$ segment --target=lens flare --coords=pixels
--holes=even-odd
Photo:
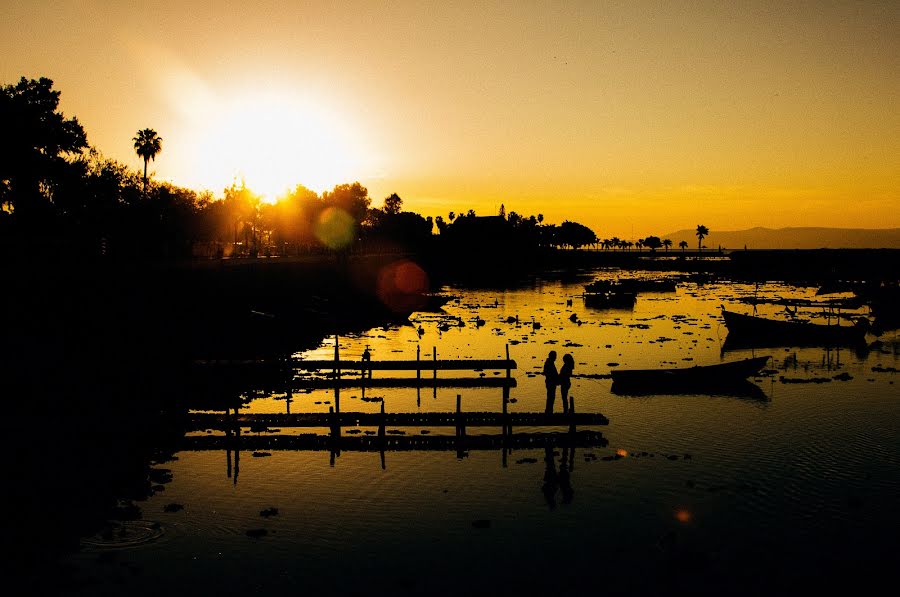
[[[314,230],[316,238],[326,246],[332,249],[340,249],[349,245],[354,238],[356,226],[352,217],[343,209],[336,207],[329,207],[322,212],[315,223]]]
[[[377,292],[380,299],[388,308],[399,313],[410,312],[422,308],[425,303],[425,294],[428,290],[429,285],[427,273],[413,261],[403,260],[386,265],[379,273],[377,288]]]

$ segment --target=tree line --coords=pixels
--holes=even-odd
[[[525,216],[501,207],[497,215],[478,217],[474,210],[430,218],[403,209],[403,200],[395,193],[385,198],[382,207],[374,207],[367,189],[358,182],[337,185],[321,194],[299,185],[272,204],[241,182],[224,189],[221,197],[163,182],[152,181],[147,167],[163,150],[163,138],[152,128],[139,129],[133,139],[135,153],[144,161],[143,175],[108,157],[90,145],[80,122],[59,112],[59,93],[49,78],[24,79],[0,89],[0,126],[5,133],[0,140],[0,237],[5,252],[54,250],[77,254],[155,257],[288,255],[319,252],[419,250],[473,247],[493,243],[515,249],[567,248],[627,249],[632,247],[617,239],[600,240],[589,227],[567,220],[558,225],[546,223],[542,214]],[[671,244],[651,236],[638,244],[653,249]]]

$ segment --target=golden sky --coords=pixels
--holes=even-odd
[[[601,2],[353,2],[216,2],[196,0],[141,2],[3,0],[0,27],[0,83],[47,75],[62,92],[62,110],[81,119],[91,143],[109,156],[141,168],[130,141],[138,129],[152,127],[164,138],[163,150],[151,167],[158,178],[219,193],[237,177],[271,196],[297,181],[319,190],[339,182],[362,181],[377,203],[397,191],[408,208],[430,216],[474,209],[480,214],[494,214],[501,204],[524,215],[542,213],[550,223],[572,218],[591,226],[599,236],[633,238],[705,225],[714,231],[761,226],[900,227],[900,2]]]

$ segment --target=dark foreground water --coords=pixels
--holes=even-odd
[[[606,446],[567,448],[552,435],[544,446],[503,453],[499,450],[373,452],[268,450],[264,452],[178,451],[175,459],[157,464],[155,494],[138,504],[140,518],[83,540],[79,551],[63,559],[66,592],[85,595],[315,593],[362,594],[665,593],[782,593],[809,588],[855,590],[892,577],[900,558],[900,407],[897,332],[870,338],[867,350],[784,347],[729,350],[718,307],[750,312],[738,299],[746,296],[814,298],[814,288],[681,282],[676,293],[640,295],[633,310],[590,310],[583,306],[582,281],[543,281],[523,289],[494,291],[445,289],[458,297],[441,313],[415,314],[411,326],[380,328],[339,340],[342,358],[358,358],[367,346],[377,359],[429,358],[502,358],[508,348],[518,365],[511,412],[543,411],[545,386],[539,372],[549,349],[572,354],[576,363],[572,391],[578,411],[604,413]],[[768,371],[751,381],[759,391],[725,395],[622,396],[611,393],[610,369],[698,366],[758,355],[772,355]],[[377,412],[381,398],[388,412],[453,411],[460,393],[464,410],[500,410],[500,388],[342,390],[341,410]],[[326,412],[335,402],[331,391],[292,394],[259,392],[242,412]],[[297,357],[330,358],[334,353],[334,338]],[[447,433],[439,429],[406,428],[406,435]],[[781,306],[759,306],[759,313],[779,316]],[[468,429],[468,434],[497,433],[491,429]]]

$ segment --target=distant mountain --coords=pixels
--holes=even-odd
[[[704,246],[714,250],[720,247],[727,249],[771,249],[864,248],[900,248],[900,228],[878,229],[803,227],[772,229],[760,227],[738,231],[719,231],[711,228],[710,233],[703,241]],[[697,248],[697,239],[694,229],[674,232],[661,237],[673,240],[673,247],[676,251],[681,240],[687,241],[689,250]]]

